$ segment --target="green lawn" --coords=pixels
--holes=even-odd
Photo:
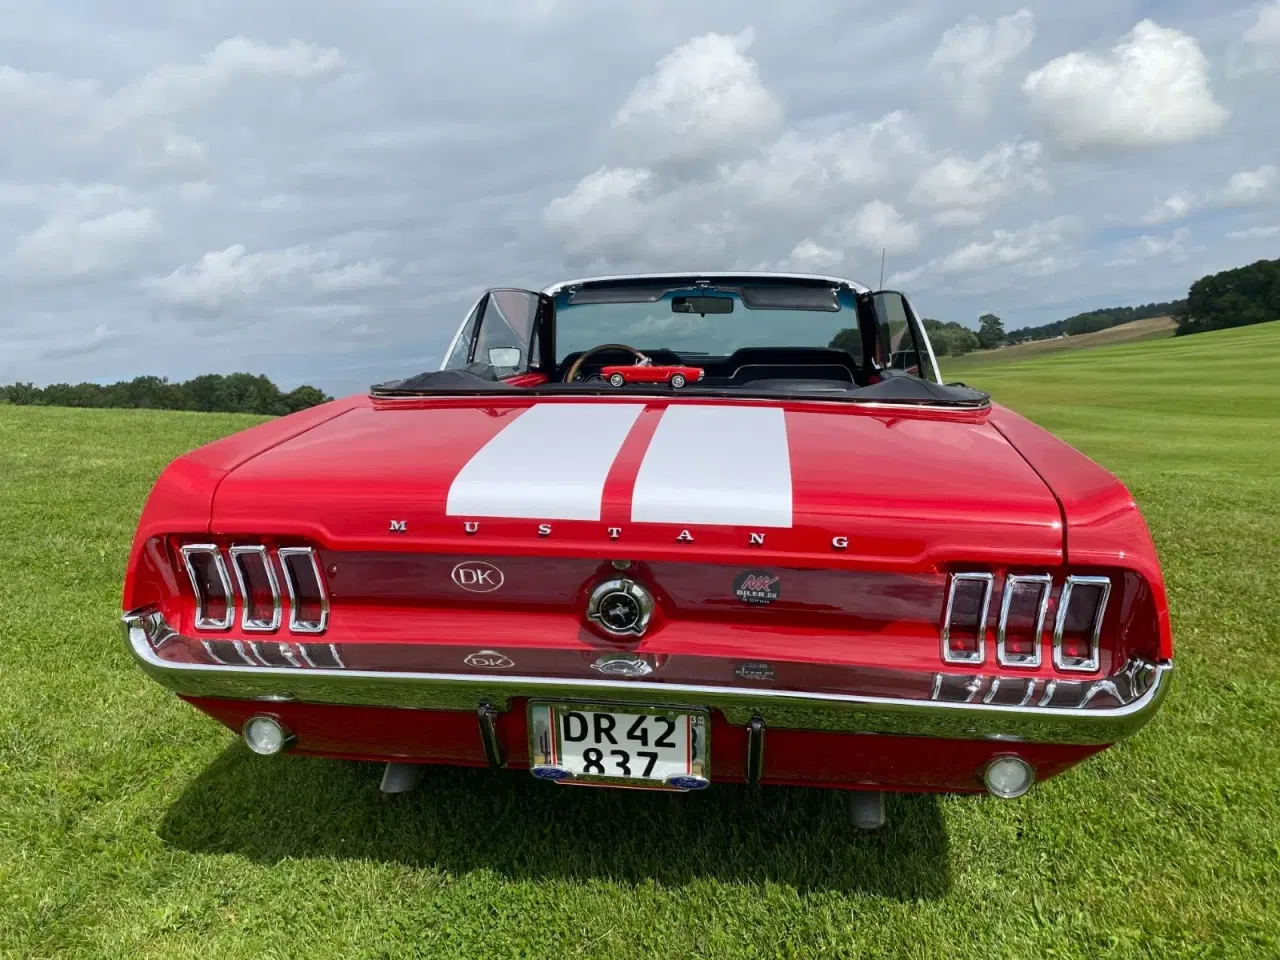
[[[131,663],[115,626],[123,566],[136,515],[153,479],[172,456],[255,421],[231,416],[0,407],[0,956],[9,957],[533,957],[1280,957],[1280,323],[1171,340],[1061,353],[1042,360],[967,371],[964,378],[1046,425],[1124,477],[1144,506],[1167,569],[1179,659],[1174,692],[1161,715],[1135,738],[1009,804],[976,797],[895,796],[884,831],[856,836],[845,825],[841,795],[814,790],[721,788],[688,797],[556,788],[516,773],[433,770],[421,792],[387,801],[378,794],[378,767],[301,758],[256,759],[229,734],[152,683]]]

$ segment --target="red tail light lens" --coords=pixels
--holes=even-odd
[[[242,628],[247,631],[273,631],[279,628],[282,616],[282,608],[280,591],[274,568],[264,546],[233,546],[230,550],[231,559],[244,606],[241,623]]]
[[[943,660],[948,663],[969,664],[981,664],[985,658],[986,625],[993,580],[991,573],[957,573],[952,576],[941,635]]]
[[[997,634],[997,659],[1002,666],[1038,667],[1041,663],[1041,640],[1053,579],[1048,575],[1009,575],[1005,580],[1000,618]]]
[[[313,549],[308,547],[286,547],[277,551],[284,574],[290,602],[289,629],[297,633],[321,633],[326,629],[329,610],[329,602],[324,586],[318,561]]]
[[[181,547],[182,558],[194,593],[196,605],[194,623],[197,630],[225,630],[233,625],[235,614],[235,603],[229,576],[224,560],[217,546],[210,544],[192,544]]]
[[[1105,577],[1068,576],[1059,601],[1054,634],[1054,666],[1060,670],[1070,672],[1096,672],[1100,666],[1100,640],[1107,604],[1111,590],[1111,581]]]

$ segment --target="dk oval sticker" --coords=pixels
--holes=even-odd
[[[504,584],[504,576],[500,569],[489,563],[482,561],[466,561],[456,565],[453,569],[451,577],[455,584],[465,590],[478,593],[486,593],[498,590]]]

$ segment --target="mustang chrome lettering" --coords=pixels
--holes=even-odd
[[[400,533],[407,532],[407,521],[403,520],[390,520],[390,532],[395,533]]]
[[[479,529],[479,523],[474,521],[468,521],[464,523],[464,530],[466,534],[473,535],[477,533]]]
[[[765,541],[765,534],[761,533],[749,533],[749,545],[764,545]]]
[[[498,590],[503,584],[505,579],[501,570],[492,564],[482,561],[466,561],[456,565],[452,571],[451,577],[454,583],[465,590],[478,593],[488,593]]]
[[[679,542],[693,542],[694,538],[689,530],[686,529],[681,531],[681,533],[675,538]]]
[[[849,544],[849,538],[844,536],[838,536],[833,538],[832,543],[833,548],[839,550],[844,550],[848,548]]]
[[[538,535],[542,537],[550,536],[552,529],[551,524],[541,524],[538,528]]]
[[[608,528],[608,532],[610,539],[615,540],[619,539],[622,532],[621,528],[613,527]]]

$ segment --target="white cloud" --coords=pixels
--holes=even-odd
[[[42,357],[53,359],[74,357],[94,353],[123,339],[123,334],[103,324],[98,324],[88,334],[74,335],[44,350]]]
[[[1086,52],[1070,52],[1028,75],[1022,86],[1032,109],[1065,148],[1076,150],[1091,148],[1133,149],[1169,145],[1195,140],[1221,129],[1228,119],[1228,110],[1215,101],[1209,82],[1209,65],[1195,38],[1144,19],[1105,56]]]
[[[1280,170],[1275,165],[1267,164],[1252,171],[1239,172],[1230,177],[1220,196],[1223,203],[1235,206],[1247,206],[1266,200],[1280,184]]]
[[[156,68],[135,83],[123,88],[108,106],[113,122],[135,119],[140,116],[152,117],[176,114],[214,98],[240,79],[254,77],[276,77],[298,80],[323,79],[341,71],[345,60],[337,49],[326,49],[296,40],[277,46],[239,36],[222,41],[199,64],[167,64]]]
[[[877,253],[883,248],[892,254],[910,253],[918,249],[922,240],[917,224],[905,220],[901,214],[891,203],[875,200],[865,205],[853,215],[833,228],[833,235],[839,237],[845,245]]]
[[[1182,227],[1167,235],[1153,235],[1145,234],[1124,245],[1121,256],[1108,262],[1107,266],[1134,266],[1145,260],[1164,260],[1169,262],[1178,263],[1185,261],[1188,255],[1188,244],[1191,235],[1188,228]]]
[[[396,285],[396,278],[388,273],[389,263],[379,260],[352,263],[316,274],[313,278],[313,284],[317,290],[331,293],[354,292]]]
[[[1232,72],[1237,74],[1280,69],[1280,0],[1273,1],[1259,8],[1256,19],[1243,35],[1240,48],[1235,55]]]
[[[1059,217],[1049,221],[1035,223],[1019,230],[998,229],[991,232],[988,238],[972,242],[931,263],[928,268],[944,274],[969,274],[1000,268],[1017,267],[1025,273],[1040,275],[1055,272],[1067,261],[1061,256],[1075,225],[1069,217]]]
[[[829,210],[832,205],[859,199],[857,191],[873,190],[908,177],[928,155],[924,139],[911,117],[902,111],[894,111],[872,122],[850,125],[815,137],[788,131],[755,155],[722,167],[718,174],[725,186],[735,192],[742,203],[760,207],[781,207],[811,211]]]
[[[1245,240],[1267,239],[1280,236],[1280,225],[1270,225],[1250,228],[1236,231],[1230,231],[1226,235],[1229,239],[1238,241]]]
[[[613,128],[632,161],[648,166],[696,166],[730,157],[743,148],[762,143],[776,128],[782,117],[781,105],[761,84],[756,63],[744,55],[755,35],[749,28],[736,36],[710,33],[687,42],[659,61],[654,73],[640,81],[621,106],[613,121]]]
[[[838,250],[821,245],[810,238],[805,238],[796,245],[780,266],[782,269],[800,272],[819,272],[841,264],[844,259],[843,253]]]
[[[87,216],[70,213],[59,214],[19,240],[9,260],[9,274],[19,280],[58,280],[105,273],[126,266],[138,246],[159,236],[162,230],[153,209],[124,208],[100,215]]]
[[[338,258],[334,253],[303,246],[249,253],[241,243],[204,254],[195,265],[184,265],[166,276],[149,280],[147,285],[160,299],[174,306],[195,308],[213,313],[248,300],[270,286],[278,286],[298,276],[334,267]]]
[[[1197,199],[1193,194],[1182,192],[1170,196],[1164,200],[1158,202],[1140,218],[1142,223],[1151,224],[1156,224],[1183,219],[1189,215],[1198,205]]]
[[[987,113],[992,89],[1011,65],[1028,49],[1035,35],[1034,16],[1029,10],[1023,9],[1014,14],[999,18],[992,25],[972,16],[946,31],[929,61],[930,70],[940,76],[946,89],[956,96],[963,112],[971,116],[981,117]]]
[[[947,156],[921,172],[911,192],[913,202],[941,210],[935,221],[947,225],[971,225],[981,220],[989,208],[1002,200],[1023,192],[1036,192],[1047,190],[1047,182],[1039,163],[1042,152],[1041,145],[1033,140],[1014,143],[1003,143],[976,160],[969,160],[959,155]]]

